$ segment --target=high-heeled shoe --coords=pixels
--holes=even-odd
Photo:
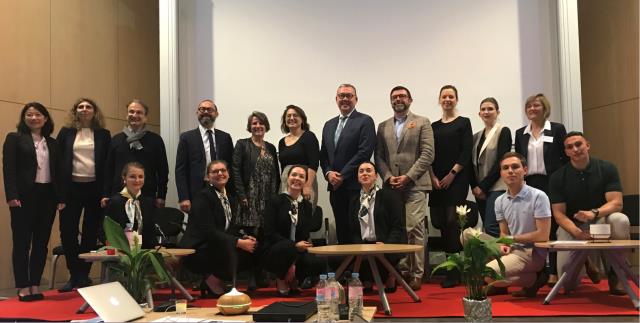
[[[288,283],[283,279],[276,278],[276,289],[279,296],[284,297],[288,297],[291,290]]]
[[[19,301],[24,302],[29,302],[34,301],[33,296],[30,294],[24,295],[20,295],[20,289],[18,289],[17,292],[17,294]]]
[[[44,295],[40,292],[39,291],[36,293],[33,292],[33,287],[34,286],[30,287],[30,292],[33,300],[36,301],[42,300],[44,299]]]

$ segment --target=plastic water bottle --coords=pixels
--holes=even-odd
[[[316,287],[316,294],[317,316],[317,322],[331,322],[333,317],[332,317],[330,301],[327,297],[331,295],[327,291],[329,290],[327,282],[327,275],[322,274],[318,283]]]
[[[332,317],[333,321],[339,321],[339,302],[340,304],[339,295],[339,290],[338,286],[339,284],[335,278],[335,273],[331,272],[328,275],[327,285],[329,289],[329,293],[330,297],[329,299]]]
[[[355,314],[362,317],[363,313],[363,286],[359,278],[359,273],[355,272],[354,271],[348,284],[349,313],[349,320],[353,322]]]

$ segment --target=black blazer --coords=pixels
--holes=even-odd
[[[289,213],[291,206],[291,202],[287,194],[281,193],[273,196],[267,203],[264,216],[265,218],[263,231],[265,244],[272,245],[282,240],[289,240],[291,224],[291,219]],[[298,205],[298,221],[296,225],[295,242],[309,240],[312,214],[312,207],[309,201],[305,199]]]
[[[185,132],[181,134],[177,149],[175,171],[175,177],[179,201],[187,200],[191,200],[195,194],[203,188],[203,180],[206,176],[205,172],[206,164],[206,159],[203,141],[201,136],[200,129],[196,128]],[[231,172],[233,149],[233,144],[231,136],[227,133],[216,128],[214,134],[215,138],[217,159],[221,159],[227,162],[229,170]],[[236,190],[232,187],[227,187],[228,193],[232,194]],[[233,183],[230,178],[229,184]]]
[[[260,153],[260,149],[253,144],[250,138],[237,140],[233,155],[233,163],[232,167],[233,173],[233,178],[235,185],[236,193],[239,199],[247,198],[247,190],[251,176],[255,170],[257,159]],[[278,159],[275,146],[270,143],[265,141],[265,149],[271,154],[274,159],[274,174],[276,182],[276,188],[278,189],[280,185],[280,173]]]
[[[155,216],[155,204],[152,198],[148,197],[142,196],[140,206],[143,219],[143,231],[142,233],[143,237],[142,248],[149,249],[157,245],[155,223],[156,225]],[[129,221],[128,217],[125,211],[125,204],[127,199],[122,196],[118,193],[113,195],[110,199],[104,214],[120,224],[123,229]],[[133,229],[137,231],[138,223],[134,221]]]
[[[357,190],[360,186],[356,178],[357,169],[361,162],[370,160],[376,145],[376,139],[375,126],[372,118],[355,110],[354,109],[338,139],[337,145],[334,145],[335,132],[337,128],[339,120],[338,116],[331,119],[324,124],[322,135],[322,141],[320,153],[320,162],[323,172],[323,176],[329,171],[337,171],[342,175],[343,181],[341,187],[353,190]],[[327,190],[332,190],[332,186],[328,183]]]
[[[31,134],[26,134],[13,132],[8,134],[3,145],[3,168],[5,195],[7,201],[15,199],[22,199],[26,194],[34,189],[37,166],[37,159],[33,140]],[[49,154],[49,162],[51,182],[53,184],[56,200],[60,203],[64,203],[64,191],[61,184],[61,159],[58,145],[56,140],[51,137],[46,137],[47,147]]]
[[[77,132],[77,128],[62,127],[58,134],[57,139],[60,146],[62,162],[62,180],[65,187],[69,186],[72,180],[73,147]],[[99,188],[105,187],[104,186],[105,162],[107,158],[108,151],[111,140],[110,132],[106,129],[94,129],[94,155],[96,182]]]
[[[226,219],[224,209],[214,187],[210,185],[200,190],[193,198],[191,210],[186,231],[180,241],[179,245],[184,248],[188,248],[197,249],[206,245],[213,247],[217,246],[221,248],[226,245],[231,246],[236,246],[238,238],[238,228],[232,224],[237,210],[235,198],[232,196],[228,196],[232,210],[232,219],[228,229],[225,230]]]
[[[105,181],[104,196],[110,196],[117,193],[122,189],[123,185],[121,174],[123,168],[126,163],[135,161],[141,163],[145,168],[145,183],[142,189],[142,194],[149,197],[165,199],[167,194],[168,172],[168,164],[165,146],[163,140],[158,134],[148,131],[140,140],[144,148],[139,151],[130,149],[129,145],[126,141],[127,136],[123,133],[116,134],[112,139],[110,144],[105,167]]]
[[[563,124],[552,122],[550,122],[551,126],[551,130],[544,130],[543,135],[553,137],[553,143],[548,142],[544,142],[543,147],[543,151],[545,167],[548,177],[567,162],[568,158],[564,152],[564,147],[563,140],[567,133]],[[529,134],[523,135],[526,126],[516,130],[515,138],[515,151],[528,159],[528,144],[530,136]]]
[[[376,242],[403,244],[407,244],[407,237],[405,223],[405,207],[401,193],[395,190],[384,187],[376,192],[374,211]],[[360,196],[355,194],[350,201],[349,206],[349,215],[351,238],[352,243],[358,244],[363,242],[361,232],[358,212],[360,208]]]

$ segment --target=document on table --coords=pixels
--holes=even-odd
[[[583,245],[588,243],[590,241],[584,240],[557,240],[559,241],[554,241],[549,244],[553,245]]]

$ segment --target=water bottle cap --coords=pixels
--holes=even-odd
[[[319,276],[321,280],[325,280],[327,279],[327,275],[325,274],[320,274]]]
[[[358,278],[359,277],[359,273],[357,272],[353,272],[351,276],[354,278]]]
[[[330,278],[335,277],[335,273],[331,272],[329,273],[328,274],[329,279]]]

